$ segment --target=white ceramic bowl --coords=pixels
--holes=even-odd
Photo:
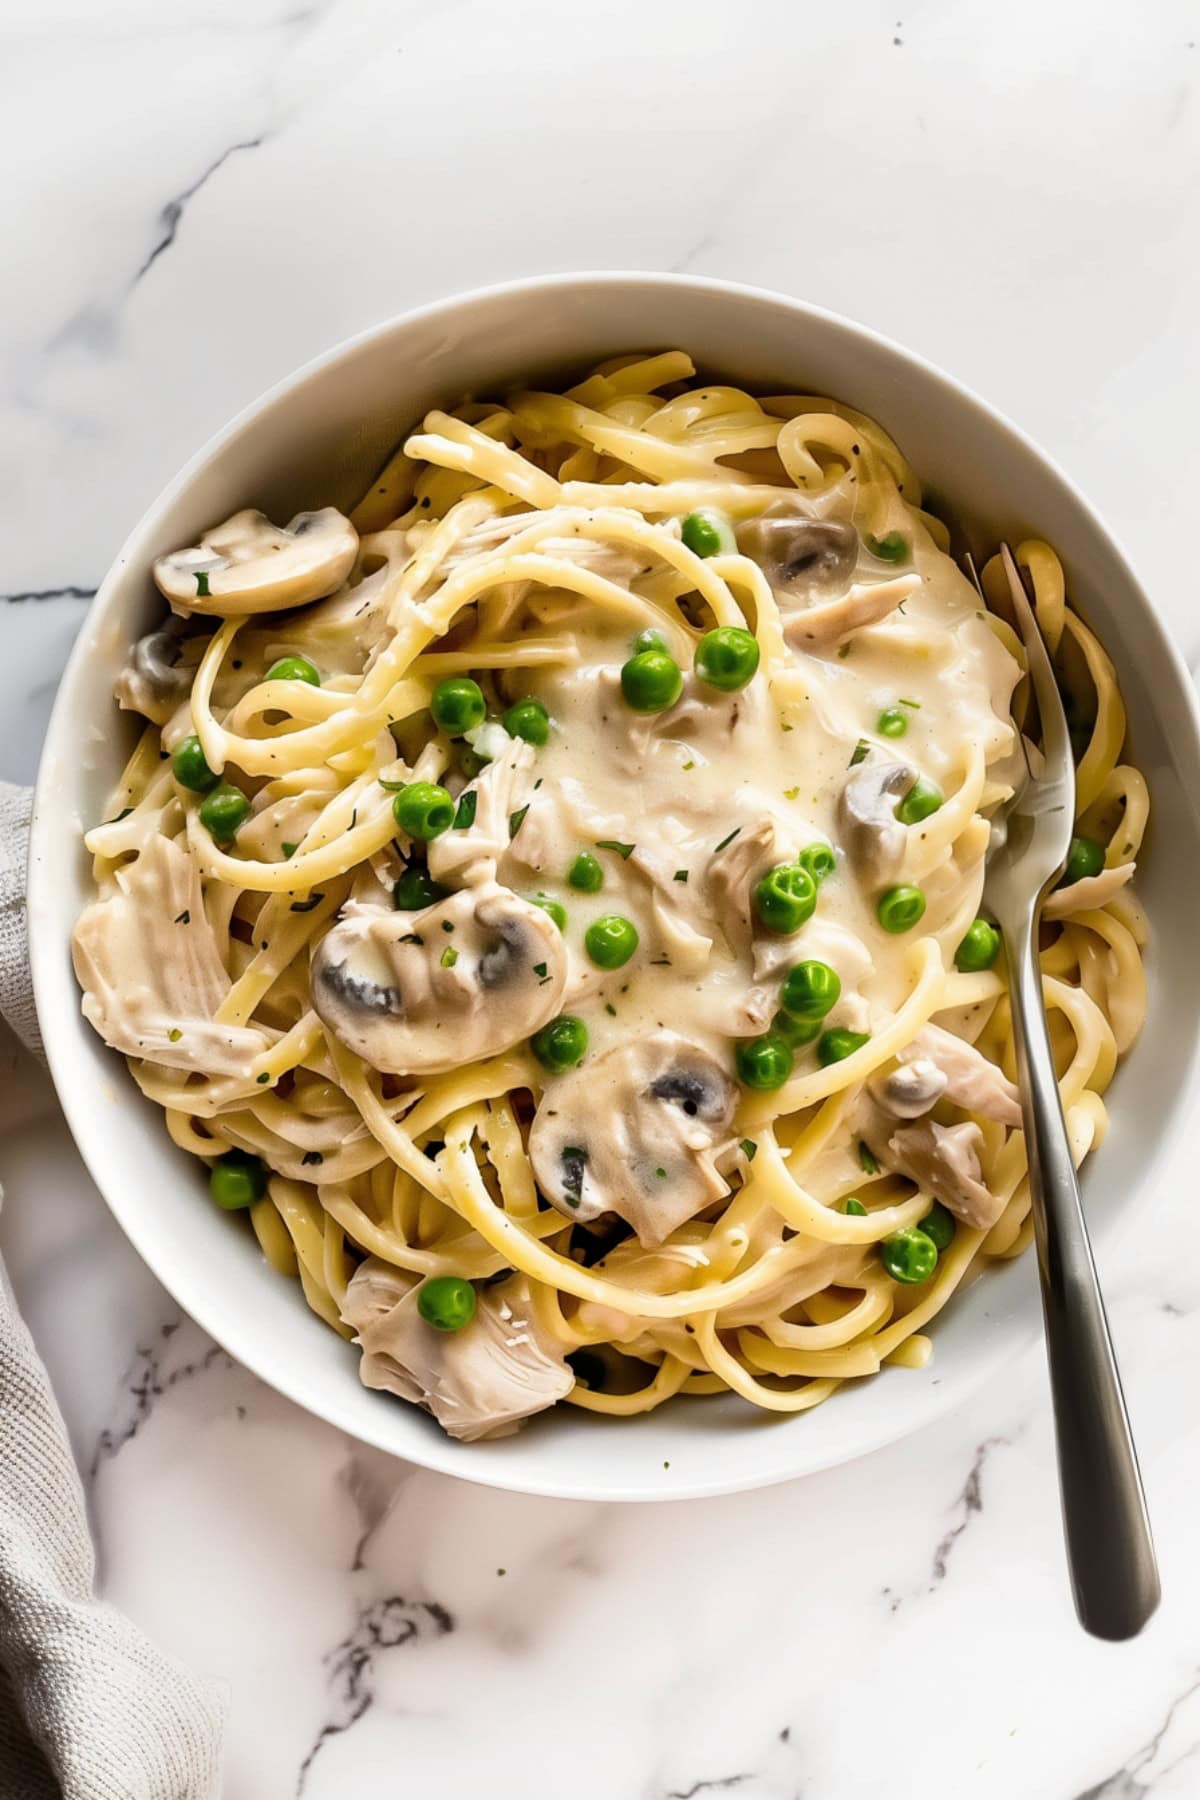
[[[130,1240],[178,1302],[233,1355],[285,1394],[356,1437],[418,1463],[514,1490],[597,1499],[683,1498],[762,1485],[844,1461],[913,1430],[950,1406],[1035,1336],[1040,1320],[1032,1259],[992,1271],[938,1317],[933,1364],[921,1373],[891,1369],[797,1418],[763,1417],[735,1398],[676,1401],[638,1420],[604,1420],[564,1407],[498,1444],[457,1445],[417,1410],[359,1385],[356,1352],[315,1319],[296,1285],[266,1267],[248,1230],[210,1205],[198,1165],[171,1145],[157,1107],[142,1099],[122,1064],[83,1021],[67,948],[70,930],[90,891],[80,830],[100,816],[133,737],[109,696],[129,644],[163,612],[148,573],[152,559],[247,503],[283,519],[306,506],[352,504],[394,443],[429,407],[530,377],[550,380],[617,352],[682,345],[702,367],[778,391],[828,392],[880,419],[979,549],[1036,532],[1063,555],[1073,599],[1115,658],[1129,710],[1134,753],[1151,786],[1154,819],[1138,884],[1155,929],[1148,963],[1153,1034],[1121,1071],[1111,1093],[1113,1130],[1086,1173],[1087,1212],[1101,1244],[1123,1216],[1154,1206],[1154,1167],[1187,1108],[1195,1077],[1200,961],[1195,955],[1194,898],[1200,890],[1200,741],[1191,684],[1177,654],[1111,537],[1062,474],[1007,422],[934,368],[862,328],[783,297],[689,276],[599,274],[538,279],[486,290],[418,310],[335,349],[254,403],[191,462],[134,529],[90,609],[62,682],[40,767],[30,871],[33,965],[40,1018],[60,1099],[84,1160]]]

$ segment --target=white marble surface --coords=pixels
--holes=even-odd
[[[182,459],[248,397],[333,340],[424,298],[517,273],[590,266],[694,269],[776,286],[852,314],[926,352],[1020,419],[1076,476],[1113,523],[1194,661],[1200,648],[1186,538],[1200,478],[1194,321],[1200,313],[1200,15],[1194,5],[868,0],[824,8],[794,0],[600,0],[585,10],[539,0],[106,0],[10,0],[0,19],[0,231],[6,266],[0,350],[0,775],[30,777],[59,669],[87,602],[123,532]],[[331,1800],[353,1792],[652,1800],[730,1793],[742,1800],[848,1800],[919,1793],[931,1800],[1167,1800],[1200,1794],[1200,1562],[1195,1523],[1200,1282],[1194,1215],[1196,1134],[1176,1157],[1151,1236],[1129,1240],[1104,1271],[1161,1548],[1166,1600],[1143,1639],[1118,1650],[1081,1637],[1065,1589],[1043,1368],[1033,1355],[919,1439],[804,1483],[739,1498],[640,1510],[521,1500],[427,1475],[358,1448],[232,1368],[145,1273],[86,1180],[41,1076],[7,1062],[0,1072],[0,1242],[59,1391],[90,1487],[106,1593],[230,1691],[229,1800]]]

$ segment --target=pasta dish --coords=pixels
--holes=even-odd
[[[497,1437],[558,1402],[615,1416],[642,1413],[677,1395],[735,1394],[770,1413],[800,1413],[884,1364],[923,1367],[936,1314],[987,1263],[1021,1253],[1032,1231],[1002,943],[983,902],[986,854],[1037,747],[998,561],[961,566],[901,451],[877,423],[826,397],[761,395],[701,379],[684,351],[612,359],[566,392],[521,391],[428,414],[348,517],[329,506],[279,525],[248,508],[153,566],[170,615],[132,650],[116,699],[144,725],[105,820],[86,832],[97,887],[72,940],[85,1015],[163,1113],[174,1143],[206,1164],[212,1202],[247,1218],[263,1254],[326,1324],[359,1347],[361,1380],[424,1407],[456,1438]],[[1077,1162],[1105,1137],[1104,1090],[1143,1021],[1145,919],[1128,886],[1147,818],[1146,782],[1124,757],[1125,715],[1110,658],[1067,603],[1063,569],[1049,545],[1028,540],[1015,551],[1066,696],[1077,758],[1078,822],[1065,875],[1044,906],[1041,957],[1063,1103]]]

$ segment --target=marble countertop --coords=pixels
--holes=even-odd
[[[905,0],[816,8],[788,0],[606,0],[584,11],[539,0],[171,0],[11,0],[0,28],[0,226],[7,268],[0,331],[0,775],[32,777],[55,682],[89,599],[126,529],[184,458],[249,397],[334,340],[421,300],[504,276],[580,266],[695,270],[777,287],[853,315],[929,355],[1019,419],[1078,479],[1115,528],[1193,662],[1200,652],[1189,560],[1177,551],[1200,481],[1195,321],[1200,311],[1200,13],[1178,0],[1143,9],[1013,0],[1003,8]],[[610,1508],[501,1495],[419,1471],[358,1447],[230,1366],[139,1265],[83,1172],[43,1076],[8,1050],[0,1074],[0,1244],[61,1398],[90,1491],[105,1593],[231,1694],[228,1800],[332,1800],[353,1792],[629,1800],[860,1800],[918,1793],[930,1800],[1167,1800],[1200,1794],[1200,1558],[1195,1521],[1200,1272],[1194,1216],[1196,1130],[1167,1172],[1154,1236],[1133,1234],[1103,1266],[1164,1569],[1164,1605],[1141,1641],[1119,1649],[1088,1641],[1074,1625],[1061,1550],[1044,1366],[1032,1353],[934,1428],[865,1461],[776,1490],[682,1506]]]

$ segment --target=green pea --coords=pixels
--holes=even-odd
[[[191,733],[179,743],[173,754],[173,773],[180,785],[191,791],[204,794],[216,786],[220,778],[209,766],[197,735]]]
[[[848,1216],[867,1216],[867,1209],[857,1197],[851,1196],[844,1201],[842,1209],[843,1213]]]
[[[760,658],[759,644],[753,634],[741,627],[731,626],[709,630],[700,639],[695,649],[694,666],[697,677],[705,685],[722,692],[733,692],[747,685],[758,669]]]
[[[877,721],[877,728],[881,735],[890,738],[900,738],[906,734],[909,721],[906,713],[900,707],[890,707],[881,712]]]
[[[920,1221],[920,1229],[931,1239],[939,1253],[944,1252],[949,1246],[955,1236],[956,1221],[953,1215],[939,1202],[935,1202],[930,1210]]]
[[[1105,855],[1103,845],[1088,836],[1075,835],[1071,840],[1065,869],[1058,885],[1064,888],[1082,879],[1098,875],[1104,869]]]
[[[771,1029],[785,1040],[789,1047],[793,1050],[806,1046],[819,1036],[821,1031],[821,1020],[797,1020],[780,1008],[774,1015],[771,1022]]]
[[[981,918],[977,918],[968,929],[955,952],[955,963],[960,972],[980,972],[991,968],[996,960],[1000,947],[1000,933],[992,924]]]
[[[843,1028],[831,1028],[822,1033],[817,1045],[818,1062],[825,1068],[847,1058],[869,1041],[869,1033],[862,1033]]]
[[[236,785],[222,781],[206,795],[199,808],[200,821],[218,843],[227,843],[233,840],[238,830],[250,813],[250,800]]]
[[[902,884],[887,889],[879,896],[876,906],[877,920],[884,930],[894,934],[903,933],[913,928],[923,916],[926,908],[926,900],[922,889],[914,885]]]
[[[411,838],[420,841],[429,841],[441,835],[453,825],[456,809],[455,800],[443,786],[422,781],[405,785],[393,798],[393,815],[398,828]]]
[[[321,686],[321,676],[315,665],[308,658],[298,655],[290,655],[277,660],[266,672],[265,680],[298,680],[317,687]]]
[[[218,1206],[225,1210],[241,1210],[254,1204],[264,1196],[267,1184],[267,1168],[263,1161],[257,1156],[239,1149],[233,1149],[220,1156],[210,1168],[209,1180],[211,1196]]]
[[[782,1086],[791,1075],[793,1066],[793,1052],[782,1035],[774,1031],[769,1031],[759,1037],[738,1042],[734,1055],[735,1070],[739,1081],[745,1086],[758,1091],[772,1091]]]
[[[522,739],[536,746],[543,746],[548,740],[550,729],[550,719],[546,707],[536,698],[528,696],[506,709],[503,720],[504,726],[511,736]]]
[[[588,1047],[588,1032],[584,1021],[574,1015],[564,1014],[551,1021],[531,1038],[530,1045],[537,1059],[549,1073],[562,1073],[576,1066],[585,1055]]]
[[[476,1290],[470,1281],[458,1276],[437,1276],[423,1282],[417,1293],[417,1309],[422,1319],[435,1330],[449,1333],[459,1331],[469,1324],[475,1315],[477,1305]]]
[[[799,866],[805,869],[819,885],[825,881],[836,870],[836,857],[831,847],[821,843],[814,843],[801,851],[796,859]]]
[[[938,1250],[933,1240],[924,1230],[917,1227],[907,1227],[886,1237],[880,1245],[880,1253],[884,1268],[890,1277],[899,1283],[916,1284],[924,1281],[934,1272],[938,1258]]]
[[[688,549],[701,558],[706,558],[719,554],[728,554],[736,551],[736,540],[728,520],[716,510],[705,508],[690,513],[682,520],[681,531],[682,541]]]
[[[636,952],[639,942],[638,932],[631,921],[619,915],[609,914],[596,919],[587,929],[584,942],[587,954],[598,967],[611,970],[624,966]]]
[[[631,653],[636,654],[652,649],[661,650],[667,650],[666,641],[661,631],[653,628],[648,628],[639,632],[632,642]]]
[[[581,892],[595,892],[600,890],[604,883],[604,871],[598,860],[588,853],[582,852],[576,856],[569,869],[567,879],[570,886]]]
[[[553,898],[542,893],[529,896],[530,902],[544,911],[550,916],[561,932],[565,932],[568,916],[565,907]]]
[[[907,539],[898,531],[891,531],[878,539],[869,533],[864,535],[864,543],[873,556],[886,562],[896,564],[907,560],[910,553]]]
[[[841,989],[840,978],[832,967],[822,961],[810,960],[795,964],[785,977],[780,992],[781,1003],[785,1011],[797,1019],[804,1021],[820,1021],[830,1011],[840,997]]]
[[[663,649],[648,649],[639,652],[622,666],[620,678],[623,697],[632,710],[643,713],[656,713],[667,709],[675,703],[682,691],[682,674],[674,659]]]
[[[484,723],[487,713],[486,699],[478,683],[468,676],[452,676],[438,682],[431,695],[430,709],[438,726],[450,736],[458,737]]]
[[[919,776],[916,781],[896,807],[894,815],[898,821],[907,825],[915,825],[938,810],[944,803],[944,795],[936,785]]]
[[[447,896],[450,890],[430,877],[425,869],[410,865],[398,878],[393,885],[393,910],[414,911],[422,910]]]
[[[817,883],[807,869],[796,863],[778,865],[761,878],[754,889],[754,908],[761,922],[769,930],[782,935],[791,935],[812,916],[817,901]]]

